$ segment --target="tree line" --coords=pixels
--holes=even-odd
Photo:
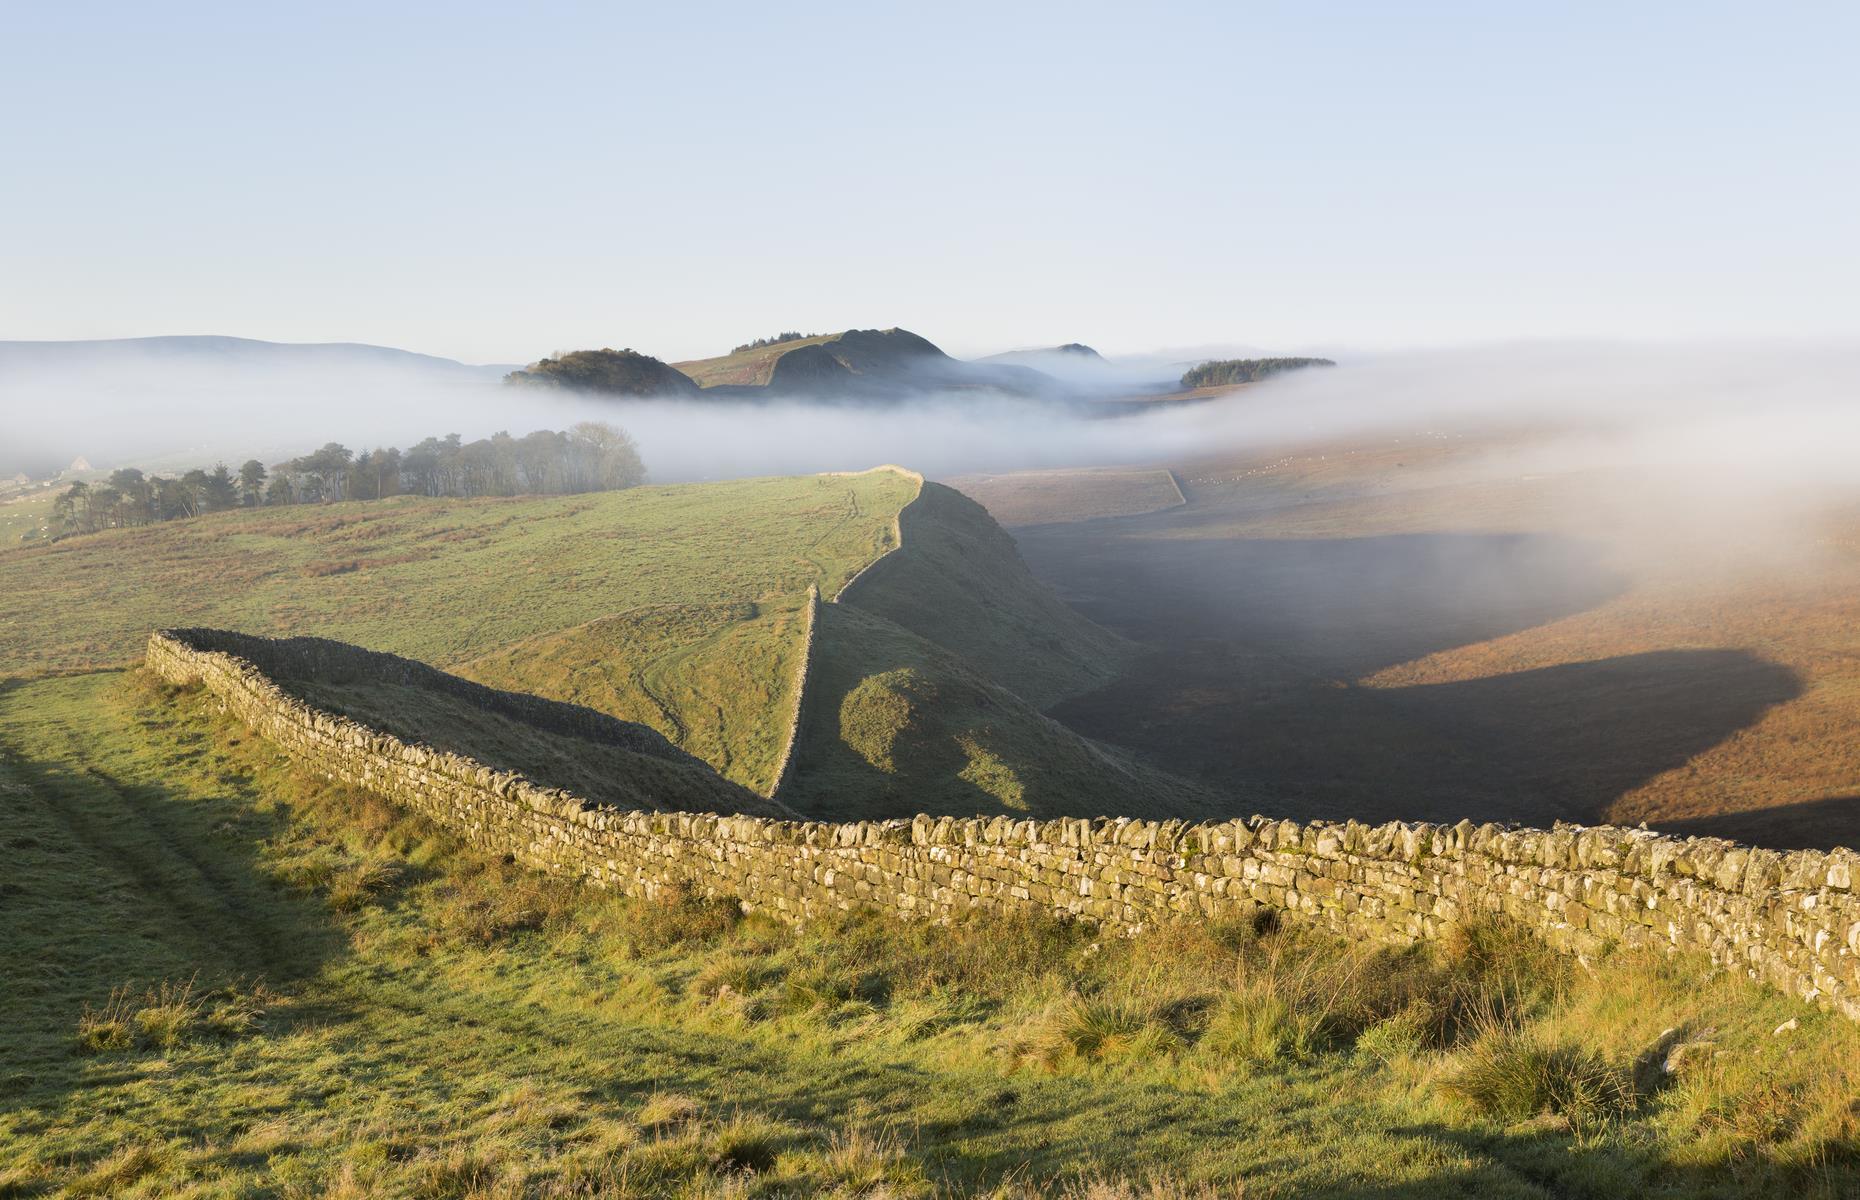
[[[1284,371],[1312,367],[1328,367],[1337,365],[1332,360],[1312,357],[1279,357],[1275,358],[1216,360],[1204,362],[1183,374],[1180,383],[1184,388],[1193,388],[1254,382]]]
[[[798,340],[820,336],[819,334],[810,334],[793,331],[788,331],[769,337],[758,338],[746,343],[735,346],[732,350],[732,354]]]
[[[117,469],[102,483],[75,482],[53,502],[53,533],[65,534],[155,523],[235,508],[379,499],[399,495],[461,497],[575,493],[633,487],[645,481],[646,471],[631,437],[617,426],[585,421],[566,431],[539,430],[518,439],[503,431],[466,444],[458,434],[427,438],[408,449],[385,447],[354,452],[334,441],[311,453],[269,467],[253,458],[235,471],[223,463],[170,478],[131,468]]]

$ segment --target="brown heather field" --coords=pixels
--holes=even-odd
[[[1492,465],[1526,441],[1432,436],[1175,464],[1189,504],[1165,511],[1054,525],[1051,512],[1067,503],[1048,479],[1035,509],[1011,480],[978,481],[973,494],[1012,521],[1028,564],[1089,616],[1144,645],[1148,656],[1132,675],[1053,711],[1086,735],[1141,750],[1176,769],[1293,815],[1613,821],[1785,846],[1860,845],[1860,519],[1849,509],[1754,524],[1726,498],[1723,512],[1663,512],[1651,502],[1659,485],[1597,470],[1563,473]],[[1070,478],[1080,513],[1102,511],[1093,475]]]
[[[967,475],[948,479],[949,485],[973,497],[983,499],[992,516],[1005,526],[1022,527],[1051,523],[1067,523],[1106,517],[1142,514],[1181,505],[1185,500],[1170,472],[1164,468],[1106,468],[1062,469]]]

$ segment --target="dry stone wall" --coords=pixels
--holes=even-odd
[[[804,711],[803,706],[811,680],[815,640],[821,599],[817,585],[810,585],[805,602],[803,642],[793,685],[793,699],[789,717],[787,737],[778,760],[769,794],[771,798],[779,796],[790,778],[793,768],[795,752],[800,736]]]
[[[944,920],[974,909],[1038,908],[1129,931],[1160,921],[1241,916],[1267,907],[1351,937],[1406,942],[1434,938],[1460,921],[1500,914],[1534,930],[1556,947],[1587,958],[1616,945],[1690,951],[1860,1020],[1860,856],[1850,850],[1775,852],[1714,839],[1681,839],[1615,827],[1523,829],[1486,824],[1303,824],[1260,817],[1204,824],[1108,819],[933,818],[836,824],[701,814],[612,810],[365,729],[292,700],[243,657],[194,645],[185,630],[154,634],[146,656],[149,668],[174,682],[200,681],[247,724],[311,766],[419,810],[466,840],[547,871],[639,896],[674,888],[739,899],[744,906],[798,921],[830,910],[872,905],[913,919]]]

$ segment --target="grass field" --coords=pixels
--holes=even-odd
[[[1727,503],[1723,521],[1646,510],[1659,484],[1604,472],[1494,471],[1492,455],[1524,449],[1529,439],[1466,439],[1437,435],[1180,463],[1176,468],[1190,503],[1168,511],[1023,529],[1018,538],[1030,566],[1087,614],[1144,648],[1140,668],[1112,685],[1062,704],[1054,713],[1092,737],[1130,746],[1219,787],[1258,786],[1287,814],[1419,819],[1614,820],[1785,846],[1860,845],[1860,524],[1851,513],[1826,513],[1789,531],[1813,547],[1783,550],[1771,530],[1743,525]]]
[[[860,917],[799,932],[695,902],[643,905],[551,883],[473,854],[363,796],[295,772],[195,692],[174,693],[117,671],[7,684],[0,692],[0,796],[9,854],[0,960],[9,989],[0,1048],[0,1189],[13,1196],[468,1197],[1067,1194],[1104,1200],[1224,1195],[1326,1197],[1841,1196],[1856,1188],[1852,1092],[1860,1030],[1696,966],[1613,958],[1590,977],[1489,933],[1436,952],[1368,952],[1283,931],[1172,929],[1101,943],[1086,928],[1023,919],[937,929]]]
[[[488,682],[586,704],[653,727],[747,786],[766,789],[785,728],[800,630],[796,616],[810,584],[830,593],[890,545],[894,515],[916,492],[916,482],[893,472],[631,489],[583,496],[509,500],[398,500],[229,513],[0,552],[0,677],[116,665],[133,660],[153,626],[202,625],[257,633],[325,636],[451,668],[471,664]],[[539,662],[517,677],[504,650],[527,641]]]
[[[48,490],[0,500],[0,550],[20,545],[23,541],[45,535],[57,492]]]

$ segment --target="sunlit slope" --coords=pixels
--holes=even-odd
[[[978,504],[947,486],[926,482],[920,497],[901,513],[902,551],[886,558],[848,591],[842,603],[882,617],[956,654],[972,672],[1009,689],[1038,710],[1113,679],[1130,656],[1130,644],[1071,609],[1028,571],[1011,537]]]
[[[841,337],[838,332],[779,342],[708,359],[683,361],[671,365],[704,387],[723,385],[746,386],[763,386],[769,383],[776,361],[788,352],[803,347],[820,345]]]
[[[197,625],[259,634],[324,636],[450,668],[472,663],[481,681],[602,708],[599,679],[620,660],[646,682],[638,696],[610,688],[611,714],[647,723],[749,787],[766,786],[774,746],[785,736],[802,629],[796,615],[809,585],[830,593],[891,546],[895,514],[917,491],[915,479],[887,470],[868,474],[751,480],[536,499],[399,500],[223,514],[0,553],[0,675],[27,675],[132,662],[151,627]],[[657,605],[711,613],[707,620],[651,622],[643,632],[622,630]],[[500,650],[537,639],[539,664],[519,672]]]
[[[1106,815],[1201,817],[1234,811],[1216,793],[1146,766],[1129,754],[1088,740],[1043,715],[1018,695],[974,670],[961,656],[885,620],[848,605],[825,605],[821,611],[794,772],[779,798],[810,817],[835,820],[904,817],[919,813],[966,815],[979,813],[1034,817]]]
[[[649,605],[525,640],[462,664],[459,673],[489,685],[564,699],[652,727],[732,779],[766,794],[773,787],[789,725],[785,719],[744,722],[738,713],[784,714],[792,710],[793,686],[803,652],[804,595],[784,595],[758,601]]]

